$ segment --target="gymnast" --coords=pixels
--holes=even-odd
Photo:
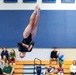
[[[34,42],[32,41],[36,34],[37,29],[37,25],[40,15],[40,9],[38,4],[35,8],[35,9],[30,18],[30,22],[29,23],[25,29],[23,33],[23,41],[20,43],[21,42],[17,43],[19,52],[21,53],[19,55],[21,59],[22,58],[25,56],[26,52],[31,52],[34,45]]]

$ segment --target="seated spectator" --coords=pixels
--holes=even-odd
[[[15,51],[13,48],[10,53],[10,63],[11,65],[15,64],[15,60],[16,56]]]
[[[4,55],[2,60],[4,64],[5,63],[9,61],[9,59],[8,61],[5,55]]]
[[[63,70],[62,65],[63,64],[59,63],[59,68],[58,66],[57,71],[58,75],[63,75],[64,73],[64,68]]]
[[[50,64],[53,64],[51,62],[55,63],[56,65],[58,60],[57,57],[58,50],[57,52],[56,47],[53,48],[55,49],[51,52],[50,57]]]
[[[70,69],[71,75],[76,75],[76,62],[75,59],[70,67]]]
[[[3,75],[2,68],[3,70],[4,65],[1,59],[0,61],[0,75]]]
[[[0,70],[3,69],[3,68],[5,64],[3,60],[1,59],[1,55],[0,57]]]
[[[3,59],[4,54],[8,60],[9,59],[9,55],[8,52],[5,47],[1,49],[3,50],[1,53],[1,58]]]
[[[2,59],[1,61],[0,59],[0,67],[2,70],[5,64]]]
[[[8,62],[6,62],[4,67],[3,70],[3,74],[6,75],[13,75],[14,69],[12,66],[10,66]]]

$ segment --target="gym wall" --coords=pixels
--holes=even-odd
[[[22,60],[30,60],[32,59],[32,61],[35,57],[40,58],[43,60],[49,60],[51,50],[53,50],[52,47],[60,47],[57,49],[61,54],[62,52],[65,56],[64,59],[67,60],[74,60],[76,57],[75,53],[76,49],[75,47],[76,39],[75,41],[76,35],[76,29],[75,31],[76,24],[75,26],[76,20],[76,2],[74,3],[61,3],[61,0],[56,0],[56,3],[42,3],[42,0],[37,0],[37,2],[35,3],[23,3],[22,0],[18,0],[18,2],[16,3],[4,3],[3,0],[0,0],[0,47],[5,47],[3,46],[7,47],[9,52],[10,52],[11,48],[14,48],[16,52],[17,56],[19,54],[18,53],[17,44],[17,42],[22,41],[22,34],[24,29],[27,25],[29,21],[29,18],[34,9],[37,4],[39,4],[39,5],[41,9],[40,20],[39,19],[37,34],[34,40],[35,42],[35,47],[32,52],[28,53],[27,54],[25,58],[23,59]],[[19,56],[16,57],[18,58],[16,59],[21,60],[19,57]],[[38,54],[37,56],[35,55]],[[1,48],[0,50],[1,52]]]
[[[35,44],[35,48],[50,48],[54,47],[63,48],[75,48],[76,46],[76,17],[75,13],[76,15],[76,10],[41,10],[40,18],[39,20],[37,33],[35,39],[34,38]],[[23,32],[26,26],[28,25],[30,17],[33,11],[34,10],[0,10],[0,27],[1,25],[0,30],[0,47],[4,47],[2,46],[9,47],[17,47],[17,42],[21,42],[23,38]]]

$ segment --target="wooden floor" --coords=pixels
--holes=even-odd
[[[16,65],[13,65],[13,66],[15,70],[14,71],[14,75],[22,75],[23,70],[23,66],[26,65],[34,64],[34,61],[30,60],[32,61],[16,61]],[[63,75],[69,75],[70,71],[70,66],[72,63],[72,61],[64,61],[63,68],[64,68],[64,72],[65,74]],[[58,68],[58,64],[49,64],[49,61],[45,60],[43,62],[42,60],[42,64],[46,66],[47,67],[51,65],[52,66],[56,68],[54,69]],[[37,64],[41,63],[38,61],[36,61]],[[49,75],[51,74],[47,74],[45,75]],[[52,75],[56,75],[58,74],[54,74]],[[56,70],[55,69],[55,71],[56,71]]]

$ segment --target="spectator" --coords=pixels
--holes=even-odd
[[[58,50],[57,52],[56,47],[53,48],[55,49],[51,52],[50,57],[50,64],[53,64],[51,62],[55,63],[56,65],[58,60],[57,57]]]
[[[3,74],[6,75],[13,75],[14,69],[12,66],[10,66],[8,62],[6,62],[4,67],[3,70]]]
[[[2,70],[4,66],[3,65],[2,60],[0,60],[0,75],[4,75],[3,74]]]
[[[1,71],[3,68],[5,64],[4,63],[2,59],[1,58],[1,54],[0,56],[0,74],[1,72]]]
[[[71,75],[75,75],[76,73],[76,61],[74,59],[72,66],[71,64],[70,69]]]
[[[5,55],[4,55],[2,60],[4,63],[8,62],[8,61]]]
[[[8,60],[9,59],[9,55],[8,52],[5,47],[1,49],[3,50],[1,53],[1,58],[3,59],[4,54]]]
[[[59,63],[59,68],[58,66],[57,71],[58,75],[63,75],[64,73],[64,68],[63,70],[62,65],[63,64]]]
[[[15,51],[13,48],[10,53],[10,64],[13,64],[11,65],[15,64],[15,60],[16,56]]]
[[[1,61],[0,59],[0,67],[2,70],[5,64],[2,59]]]

